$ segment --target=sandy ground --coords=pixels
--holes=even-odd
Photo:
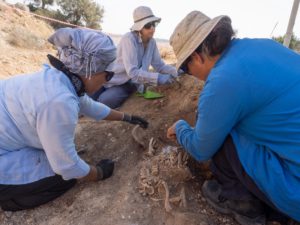
[[[44,224],[48,225],[64,224],[81,225],[85,224],[106,225],[210,225],[218,224],[231,225],[237,224],[229,217],[218,214],[207,204],[201,193],[201,188],[205,175],[198,164],[191,162],[194,178],[184,183],[186,191],[187,207],[174,206],[171,212],[167,213],[164,208],[163,201],[153,201],[149,198],[141,195],[138,190],[139,171],[144,160],[145,150],[133,140],[131,133],[133,126],[122,122],[93,121],[84,117],[80,119],[76,134],[76,145],[81,157],[89,163],[95,163],[101,159],[106,158],[114,159],[116,163],[114,175],[110,179],[93,183],[79,183],[71,190],[54,201],[34,209],[13,213],[0,211],[0,225],[37,225]],[[31,17],[19,13],[6,7],[1,2],[0,7],[0,79],[6,79],[16,74],[33,72],[39,70],[41,64],[45,62],[46,54],[50,52],[54,54],[54,50],[46,43],[46,39],[53,31],[48,25]],[[150,124],[149,129],[141,131],[148,142],[152,136],[156,139],[160,146],[175,145],[177,144],[166,140],[166,129],[179,119],[185,119],[192,125],[195,121],[195,113],[199,94],[204,84],[188,76],[183,76],[178,83],[168,86],[154,89],[165,95],[164,99],[148,100],[133,95],[119,110],[141,116],[147,119]],[[168,63],[175,63],[175,58],[170,49],[162,49],[161,54]],[[30,46],[21,41],[21,37],[34,38],[35,42],[29,39]],[[27,31],[21,35],[15,31],[24,29],[33,34],[26,37]]]
[[[139,172],[143,161],[145,150],[134,141],[131,135],[132,126],[122,122],[111,122],[105,121],[95,122],[87,118],[82,118],[77,129],[76,143],[78,151],[82,153],[81,157],[90,163],[95,163],[101,159],[108,158],[116,160],[115,174],[104,182],[78,184],[71,190],[56,200],[32,210],[12,213],[5,213],[0,210],[0,223],[4,225],[13,224],[87,224],[142,225],[148,225],[152,224],[161,225],[165,224],[169,225],[176,224],[180,225],[213,224],[235,224],[231,218],[221,216],[209,207],[200,192],[203,178],[199,176],[185,183],[187,200],[188,200],[187,208],[174,207],[172,213],[166,213],[162,202],[154,202],[147,197],[143,197],[138,191]],[[192,123],[194,119],[198,93],[201,88],[202,84],[189,77],[182,77],[181,82],[182,86],[162,87],[156,91],[165,94],[164,98],[157,100],[147,100],[133,95],[120,110],[140,115],[147,119],[150,123],[149,129],[143,131],[146,138],[154,137],[162,145],[177,145],[168,141],[165,136],[166,128],[179,118],[183,118]]]

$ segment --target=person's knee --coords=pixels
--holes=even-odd
[[[116,108],[121,106],[129,96],[129,94],[124,90],[120,88],[114,88],[110,89],[106,89],[108,90],[104,92],[98,97],[98,101],[110,107],[111,108]]]
[[[111,96],[105,95],[100,95],[98,99],[98,101],[104,104],[113,109],[118,107],[121,106],[121,105],[125,100],[126,99],[122,100],[122,99]]]
[[[22,185],[16,188],[11,186],[11,192],[14,193],[13,195],[4,200],[0,200],[0,205],[3,211],[18,211],[22,210],[31,209],[49,202],[62,195],[70,189],[77,183],[76,179],[67,180],[63,180],[59,174],[54,176],[45,178],[41,180],[28,184]]]
[[[8,200],[4,202],[0,202],[1,209],[4,211],[18,211],[23,209],[23,208],[18,206],[15,202],[11,200]]]

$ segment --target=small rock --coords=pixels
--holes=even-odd
[[[202,209],[204,210],[201,210],[201,214],[202,212],[203,214],[207,213],[206,209]]]
[[[12,212],[10,211],[4,211],[5,216],[8,218],[10,218],[12,216]]]

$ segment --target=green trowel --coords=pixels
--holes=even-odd
[[[143,93],[136,93],[137,96],[141,96],[145,98],[146,99],[155,99],[164,97],[164,95],[157,92],[152,91],[148,90],[147,90]]]

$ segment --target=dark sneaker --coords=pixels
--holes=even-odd
[[[294,220],[290,219],[288,223],[288,225],[300,225],[300,222],[298,222]]]
[[[241,200],[230,200],[225,198],[221,196],[221,185],[215,180],[208,180],[204,182],[202,188],[202,192],[208,203],[220,213],[225,214],[232,215],[235,219],[238,222],[242,225],[266,225],[266,220],[262,203],[258,200],[245,201]]]

